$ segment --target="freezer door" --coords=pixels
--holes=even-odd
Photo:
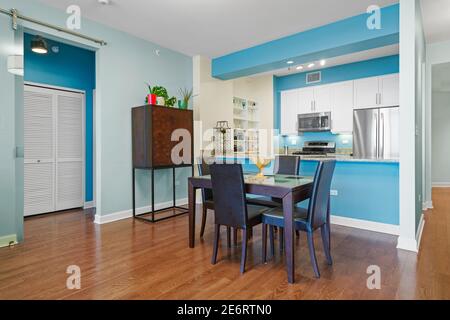
[[[361,159],[378,159],[378,139],[379,113],[379,109],[366,109],[362,110],[354,110],[354,126],[353,149],[354,157]]]
[[[379,158],[384,159],[399,159],[399,107],[394,107],[392,108],[386,108],[380,109],[380,118],[379,141]]]

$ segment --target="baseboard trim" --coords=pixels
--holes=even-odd
[[[420,220],[416,236],[417,248],[418,252],[420,249],[421,240],[424,228],[425,222],[425,216],[426,215],[422,214]]]
[[[418,252],[417,241],[416,239],[407,238],[403,237],[399,237],[398,239],[397,248],[398,249],[409,251],[417,253]]]
[[[364,220],[356,219],[346,217],[331,215],[331,223],[337,225],[355,228],[359,229],[387,234],[398,235],[400,234],[400,228],[398,225],[394,225]]]
[[[450,188],[450,182],[433,182],[432,185],[432,187],[439,188]]]
[[[95,208],[96,206],[96,205],[95,201],[88,201],[90,202],[85,202],[83,209],[84,207],[84,209],[88,209]]]
[[[100,215],[96,214],[95,217],[94,223],[99,225],[104,224],[110,223],[121,220],[126,219],[133,217],[133,213],[132,209],[128,209],[130,210],[126,210],[110,214],[104,215]],[[155,210],[160,210],[172,206],[173,202],[169,201],[167,202],[155,204]],[[151,211],[151,206],[146,206],[144,207],[136,208],[136,214],[143,214],[147,212]],[[188,203],[188,199],[186,198],[184,199],[180,199],[175,202],[177,206],[185,205]]]
[[[11,235],[9,235],[0,237],[0,248],[3,247],[7,247],[11,245],[15,245],[18,243],[17,239],[17,235],[15,234]]]

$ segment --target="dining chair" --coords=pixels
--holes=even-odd
[[[211,189],[201,189],[202,199],[202,220],[201,224],[200,237],[203,238],[205,230],[208,212],[208,210],[215,210],[214,202],[213,197],[213,193]],[[200,176],[210,175],[209,165],[201,159],[198,159],[198,171]],[[231,247],[231,228],[227,228],[227,241],[228,247]]]
[[[301,159],[300,156],[279,155],[275,157],[274,170],[274,175],[298,175],[299,173]],[[262,205],[270,207],[282,207],[282,201],[281,199],[266,197],[255,197],[253,198],[248,198],[248,203],[258,205]],[[277,231],[277,227],[271,226],[269,230],[270,234],[270,240],[271,244],[272,256],[274,253],[274,235]],[[279,237],[279,242],[280,250],[283,250],[284,244],[284,237],[283,230],[284,229],[280,228]],[[295,233],[299,236],[298,232]]]
[[[244,274],[245,270],[248,242],[248,231],[253,227],[261,223],[262,219],[262,213],[268,210],[268,207],[247,204],[245,189],[245,185],[242,167],[240,164],[211,164],[210,169],[213,195],[215,206],[215,230],[213,254],[211,262],[214,265],[217,261],[218,247],[219,243],[220,227],[224,226],[242,230],[242,250],[240,271]]]
[[[304,209],[296,206],[294,214],[294,225],[296,230],[303,231],[307,233],[308,246],[312,265],[316,277],[320,279],[320,274],[316,257],[313,236],[314,232],[320,228],[322,240],[327,261],[330,266],[332,264],[332,260],[330,246],[330,194],[331,184],[336,164],[336,160],[329,160],[319,162],[314,178],[314,180],[311,197],[309,203],[308,209]],[[276,226],[282,228],[284,227],[284,217],[282,208],[274,208],[263,213],[262,221],[263,225],[263,239],[266,239],[267,230],[268,226]],[[263,260],[265,263],[267,259],[266,252],[266,244],[263,242]],[[273,254],[274,247],[272,242],[271,245]]]

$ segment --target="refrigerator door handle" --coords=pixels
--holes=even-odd
[[[380,152],[379,158],[383,158],[384,160],[385,152],[385,122],[384,113],[382,112],[380,112],[381,123],[380,124],[381,135],[379,140],[380,140],[379,144],[379,148]]]

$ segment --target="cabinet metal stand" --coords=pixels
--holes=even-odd
[[[176,204],[176,180],[175,176],[177,168],[185,168],[192,167],[192,176],[194,176],[194,165],[178,165],[178,166],[147,168],[134,167],[132,172],[133,180],[132,189],[133,211],[133,218],[153,223],[165,220],[186,214],[189,212],[187,208],[178,206]],[[154,176],[155,170],[163,170],[172,169],[172,173],[173,177],[172,181],[173,183],[173,205],[169,207],[155,210],[155,185]],[[135,186],[136,170],[151,170],[151,205],[152,211],[140,214],[136,214],[136,188]],[[155,215],[162,212],[170,210],[171,209],[175,212],[169,216],[157,219]],[[175,213],[176,209],[177,210],[182,210],[181,212]],[[144,216],[152,215],[149,217],[144,217]]]

